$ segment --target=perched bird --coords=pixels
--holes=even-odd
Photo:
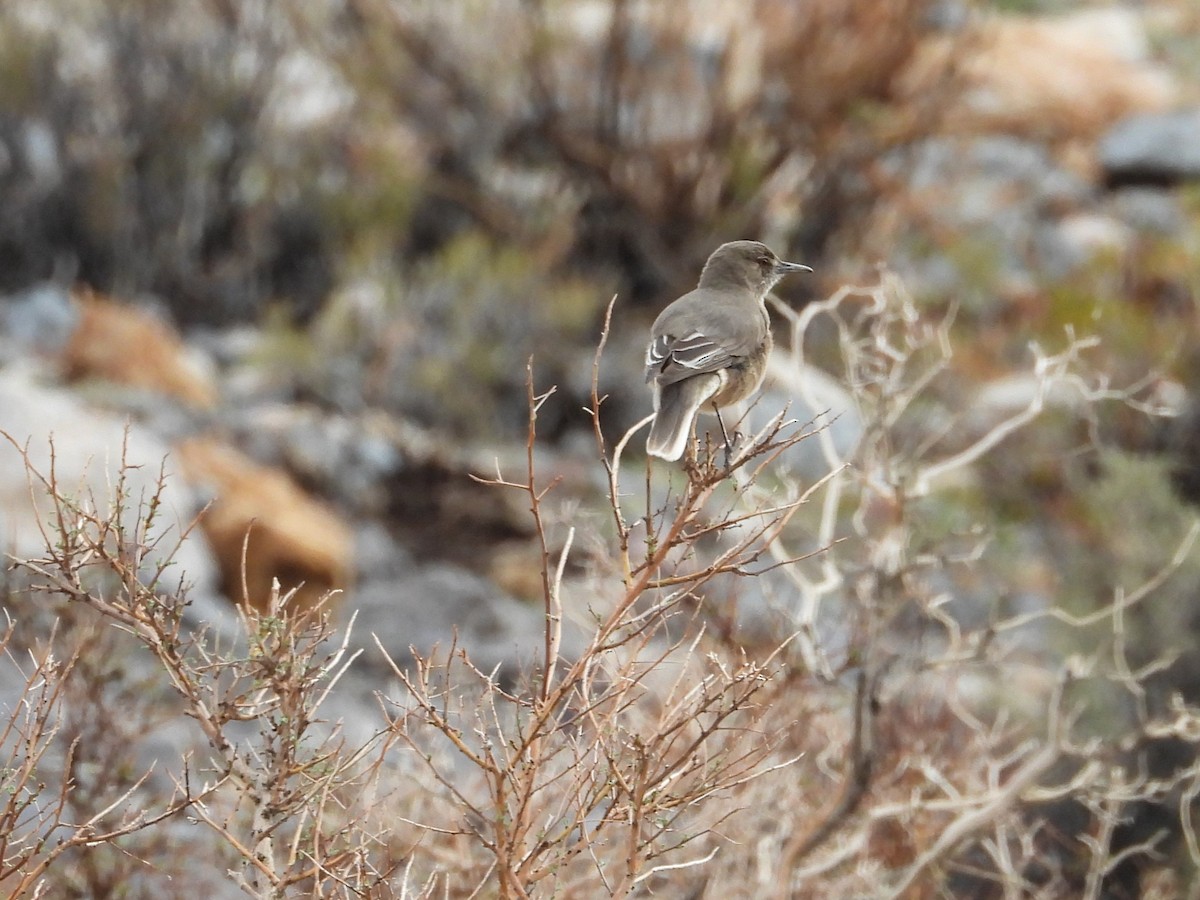
[[[706,261],[697,288],[670,303],[654,321],[646,357],[646,380],[652,385],[655,414],[647,442],[647,453],[668,460],[677,460],[684,454],[698,411],[715,412],[729,451],[729,439],[718,411],[753,394],[762,382],[772,341],[765,298],[770,289],[787,273],[813,270],[808,266],[782,261],[764,244],[753,241],[737,241],[721,245]]]

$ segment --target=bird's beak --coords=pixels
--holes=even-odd
[[[779,261],[775,263],[774,272],[775,276],[782,276],[796,272],[813,272],[812,268],[806,265],[784,261]]]

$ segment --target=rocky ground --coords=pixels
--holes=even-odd
[[[559,387],[541,411],[534,457],[541,480],[558,479],[548,531],[556,553],[574,523],[604,543],[605,481],[588,415],[594,350],[610,288],[621,288],[598,377],[609,444],[650,409],[639,366],[646,324],[672,295],[578,270],[549,286],[532,263],[469,237],[396,279],[346,261],[344,275],[305,321],[186,322],[161,296],[104,295],[62,277],[11,287],[0,300],[0,430],[13,440],[0,445],[0,546],[16,559],[42,555],[47,500],[28,470],[54,475],[60,489],[106,502],[123,460],[133,498],[149,498],[162,466],[167,475],[152,539],[165,548],[205,511],[174,552],[175,570],[189,582],[190,622],[234,638],[239,628],[233,600],[264,606],[276,578],[301,607],[336,589],[330,608],[362,656],[337,687],[338,717],[364,739],[383,721],[375,693],[396,683],[373,638],[401,665],[457,641],[480,669],[514,680],[543,646],[541,555],[525,498],[472,478],[524,473],[525,359],[532,355],[536,391]],[[861,170],[880,196],[851,231],[837,232],[816,259],[795,256],[796,214],[783,181],[767,203],[771,233],[753,234],[716,222],[711,240],[761,237],[818,270],[809,284],[783,289],[781,302],[795,311],[848,285],[874,285],[885,267],[931,323],[955,316],[946,333],[956,348],[927,405],[907,421],[902,453],[920,447],[963,448],[1033,402],[1041,385],[1031,373],[1031,343],[1056,353],[1072,334],[1099,337],[1088,364],[1135,403],[1091,404],[1067,393],[1049,398],[1047,422],[1006,440],[998,452],[930,491],[930,532],[949,531],[981,509],[1003,554],[993,568],[944,580],[954,619],[978,623],[998,595],[1014,609],[1086,608],[1089,602],[1166,564],[1186,529],[1195,479],[1196,277],[1200,222],[1193,182],[1200,178],[1200,93],[1176,43],[1198,32],[1186,5],[1148,3],[1056,15],[987,17],[961,67],[968,84],[920,135],[885,151]],[[814,330],[802,364],[785,314],[776,314],[778,348],[767,385],[748,421],[760,425],[784,406],[801,424],[818,417],[841,457],[852,460],[871,439],[870,415],[829,358],[833,332]],[[773,576],[712,586],[717,624],[749,646],[787,631],[790,588]],[[1185,610],[1200,568],[1189,556],[1141,633],[1150,654],[1191,644],[1195,623]],[[897,91],[915,109],[952,51],[939,35],[915,53]],[[801,485],[829,475],[829,456],[805,441],[780,462]],[[494,176],[535,206],[565,199],[556,183]],[[1035,655],[1066,652],[1043,632],[1018,640]],[[589,623],[581,616],[566,630],[564,657],[578,651]],[[830,648],[847,639],[843,624],[822,623]],[[586,600],[587,563],[565,575]],[[681,291],[697,274],[690,270],[668,282]],[[166,734],[171,753],[186,740]],[[958,4],[939,5],[952,21]]]

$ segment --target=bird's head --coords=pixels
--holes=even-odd
[[[763,243],[755,241],[736,241],[721,245],[711,254],[701,274],[699,286],[715,288],[745,288],[760,297],[766,294],[782,277],[792,272],[813,271],[809,266],[781,260],[774,252]]]

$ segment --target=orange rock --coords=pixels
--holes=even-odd
[[[209,491],[214,498],[200,520],[220,566],[225,594],[239,602],[246,601],[261,612],[267,609],[273,579],[278,579],[283,592],[297,590],[288,608],[309,609],[331,590],[344,587],[350,579],[353,543],[349,529],[333,511],[305,494],[287,474],[257,464],[235,449],[210,438],[193,438],[176,445],[174,455],[186,477],[201,491]]]
[[[997,16],[985,18],[960,35],[932,37],[924,42],[895,85],[900,97],[945,96],[945,86],[957,96],[942,110],[941,128],[954,133],[978,133],[996,130],[1061,140],[1091,139],[1119,119],[1136,112],[1161,111],[1175,101],[1178,90],[1165,70],[1140,58],[1141,24],[1134,14],[1118,10],[1102,10],[1047,17]]]
[[[186,349],[179,337],[168,325],[139,309],[112,301],[83,286],[72,293],[81,313],[79,323],[61,357],[67,379],[99,378],[134,387],[169,395],[195,408],[211,408],[217,400],[215,387],[189,364]]]

